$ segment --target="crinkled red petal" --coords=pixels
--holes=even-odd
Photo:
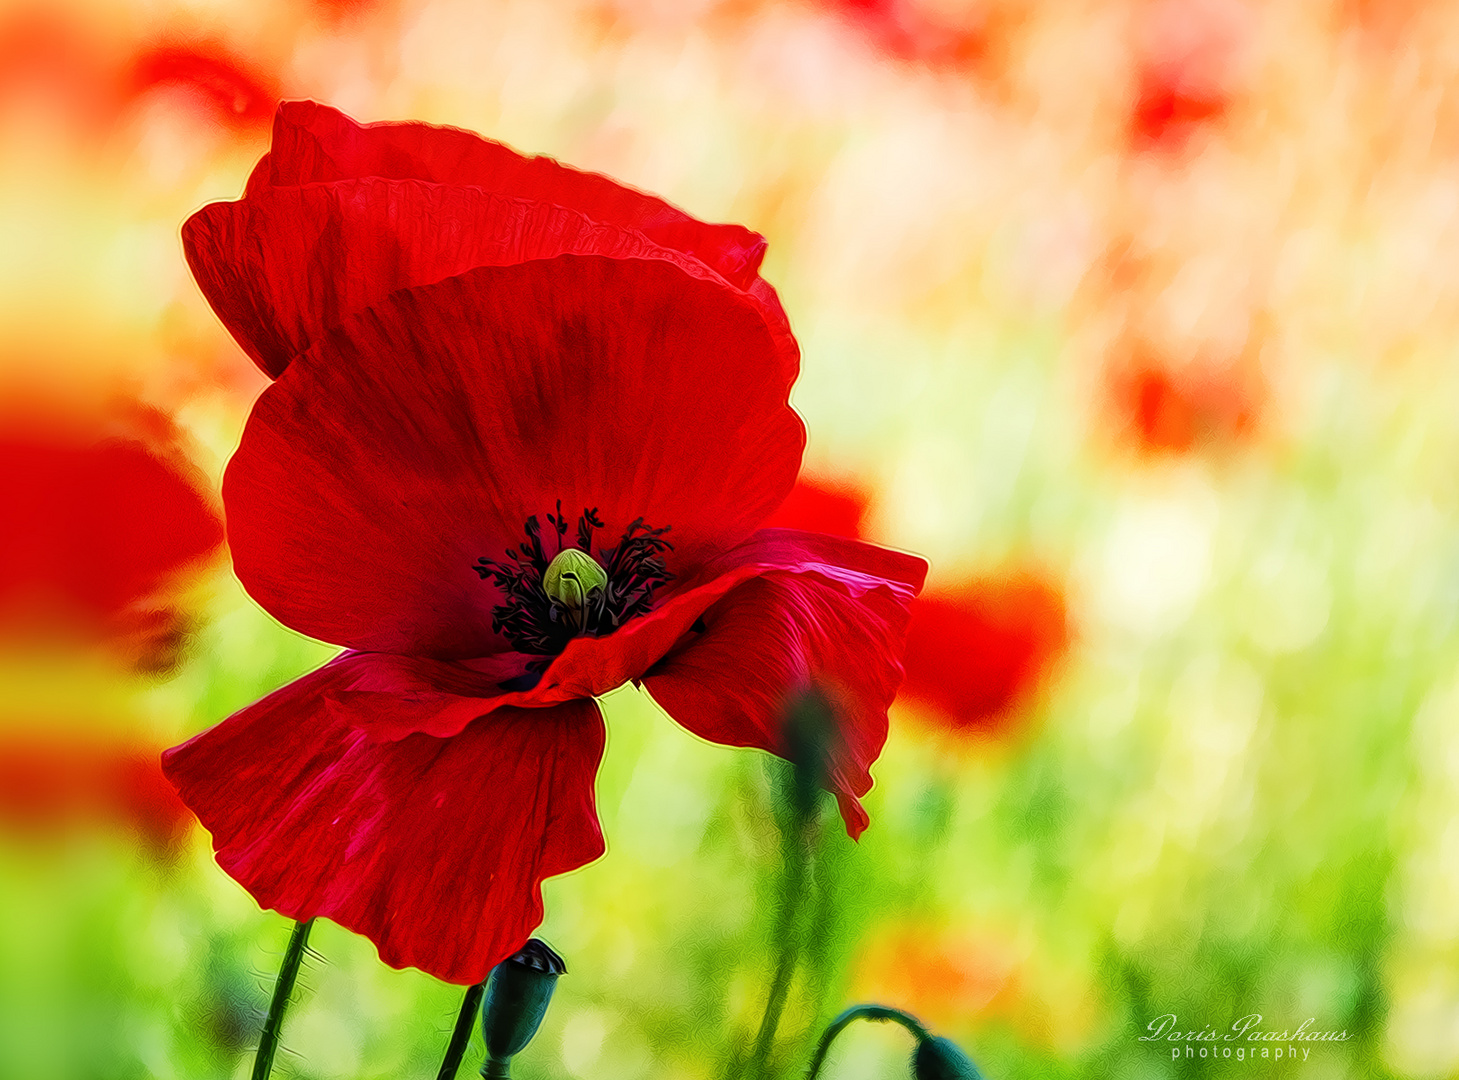
[[[183,229],[184,249],[198,284],[220,319],[259,367],[274,377],[330,329],[401,288],[433,283],[479,266],[502,266],[569,253],[602,255],[620,259],[654,258],[671,262],[690,276],[721,281],[704,263],[635,231],[595,221],[576,210],[470,187],[369,177],[330,184],[261,189],[242,201],[211,203],[189,218]],[[799,355],[778,308],[757,299],[786,365],[794,367]]]
[[[459,129],[414,122],[386,122],[361,125],[335,109],[310,101],[282,102],[276,115],[267,175],[272,186],[290,186],[374,176],[472,186],[579,210],[595,221],[638,230],[657,243],[690,254],[742,290],[751,288],[765,251],[765,239],[741,226],[702,223],[663,200],[620,184],[607,177],[570,168],[544,156],[523,156],[502,144]]]
[[[382,960],[394,967],[415,967],[452,983],[473,984],[523,944],[542,919],[541,880],[591,862],[605,850],[594,807],[593,783],[604,745],[604,725],[592,700],[535,710],[500,709],[446,740],[418,734],[396,741],[371,740],[330,694],[355,679],[371,659],[347,654],[165,754],[164,770],[212,836],[219,862],[263,906],[295,919],[325,916],[375,942]]]
[[[907,624],[907,606],[923,582],[927,564],[920,559],[850,540],[784,530],[765,530],[753,540],[784,553],[801,550],[798,566],[771,570],[738,585],[703,614],[704,632],[688,637],[644,678],[643,684],[668,714],[693,733],[718,743],[784,753],[782,726],[787,697],[812,683],[830,693],[838,706],[841,745],[833,750],[830,780],[849,833],[857,837],[869,821],[859,799],[871,786],[869,766],[879,754],[887,734],[887,712],[903,673],[898,661]]]
[[[236,573],[254,598],[281,621],[316,638],[362,650],[445,657],[477,657],[509,648],[490,628],[499,593],[472,570],[480,556],[499,560],[524,539],[523,523],[561,508],[573,523],[584,508],[597,508],[604,522],[594,548],[612,547],[635,518],[672,530],[669,570],[682,576],[746,537],[791,488],[804,444],[804,425],[786,402],[795,372],[786,366],[756,309],[741,294],[658,261],[569,255],[506,267],[487,267],[396,294],[332,332],[260,396],[224,480],[224,498]]]

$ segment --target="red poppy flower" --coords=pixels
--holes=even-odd
[[[757,273],[765,241],[742,227],[702,224],[659,199],[456,130],[411,123],[359,126],[331,108],[296,101],[279,108],[271,152],[253,172],[242,201],[205,206],[183,229],[189,262],[215,310],[274,382],[257,401],[223,485],[235,571],[253,597],[285,624],[350,651],[166,755],[164,768],[213,835],[220,864],[265,905],[294,918],[324,915],[373,939],[384,961],[470,984],[518,947],[542,918],[540,880],[593,860],[604,850],[592,797],[605,732],[593,696],[635,679],[685,728],[718,743],[780,751],[779,710],[788,691],[813,678],[840,691],[846,731],[830,780],[853,836],[867,823],[859,801],[884,738],[908,603],[926,572],[921,560],[840,538],[757,528],[792,488],[804,445],[804,425],[786,403],[799,355],[776,295]]]
[[[1262,409],[1263,388],[1252,357],[1259,351],[1261,338],[1254,335],[1241,354],[1223,363],[1199,356],[1180,365],[1144,342],[1116,344],[1125,354],[1110,364],[1106,377],[1115,424],[1146,453],[1187,453],[1203,448],[1238,442],[1256,431]]]

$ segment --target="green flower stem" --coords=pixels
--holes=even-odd
[[[896,1022],[907,1028],[919,1041],[929,1038],[929,1033],[917,1019],[904,1011],[890,1007],[872,1004],[851,1006],[834,1019],[822,1036],[807,1073],[806,1080],[816,1080],[831,1043],[842,1030],[857,1019]]]
[[[485,988],[485,981],[467,988],[442,1064],[438,1073],[437,1080],[454,1080],[467,1047],[475,1024],[475,1019]]]
[[[781,946],[776,969],[752,1052],[748,1074],[752,1079],[761,1076],[781,1017],[800,952],[798,943],[794,938],[794,927],[805,891],[805,860],[797,858],[793,861],[787,873],[785,889],[776,936]]]
[[[279,1041],[283,1021],[297,978],[313,919],[296,922],[279,970],[268,1014],[262,1032],[252,1071],[252,1080],[268,1080]]]
[[[784,854],[786,866],[774,940],[779,944],[779,957],[762,1017],[745,1074],[753,1080],[763,1076],[801,951],[797,925],[806,894],[816,826],[818,819],[818,806],[802,816],[785,834]]]

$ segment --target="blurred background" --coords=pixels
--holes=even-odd
[[[214,319],[183,265],[179,224],[203,202],[239,196],[280,97],[317,97],[363,120],[412,118],[464,127],[664,195],[704,220],[744,222],[770,239],[765,275],[779,288],[805,353],[794,401],[811,430],[805,477],[780,519],[917,551],[932,560],[863,840],[821,836],[814,946],[791,991],[776,1060],[791,1076],[828,1016],[859,999],[903,1006],[970,1050],[990,1077],[1459,1077],[1459,364],[1459,8],[1432,0],[275,0],[0,1],[0,1078],[244,1077],[289,923],[256,907],[211,861],[207,839],[161,778],[156,755],[331,655],[274,623],[242,595],[223,549],[218,479],[264,379]],[[720,1078],[755,1031],[773,964],[782,775],[765,756],[698,743],[631,688],[605,700],[611,739],[598,786],[608,857],[547,885],[544,935],[570,963],[542,1033],[516,1065],[522,1078]],[[275,1075],[314,1078],[433,1077],[459,1000],[458,989],[380,965],[369,942],[320,923]],[[1197,1033],[1257,1012],[1263,1028],[1347,1032],[1294,1063],[1172,1058],[1169,1044],[1139,1038],[1163,1014]],[[905,1076],[906,1034],[865,1024],[842,1036],[826,1077]]]

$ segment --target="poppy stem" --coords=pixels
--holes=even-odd
[[[779,956],[759,1028],[755,1040],[746,1074],[752,1080],[763,1076],[801,951],[796,926],[805,895],[811,852],[812,821],[802,817],[791,830],[787,830],[785,848],[786,868],[775,936],[780,948]]]
[[[437,1080],[454,1080],[474,1028],[476,1014],[481,1002],[485,987],[484,981],[467,988],[442,1064],[438,1073]]]
[[[297,979],[313,918],[295,924],[278,973],[268,1014],[263,1028],[252,1071],[252,1080],[268,1080],[279,1041],[283,1020]]]
[[[816,1080],[832,1041],[844,1028],[857,1019],[880,1021],[893,1021],[905,1027],[921,1042],[929,1037],[928,1031],[916,1018],[899,1009],[873,1004],[864,1004],[850,1007],[837,1016],[826,1029],[822,1036],[806,1075],[806,1080]]]

